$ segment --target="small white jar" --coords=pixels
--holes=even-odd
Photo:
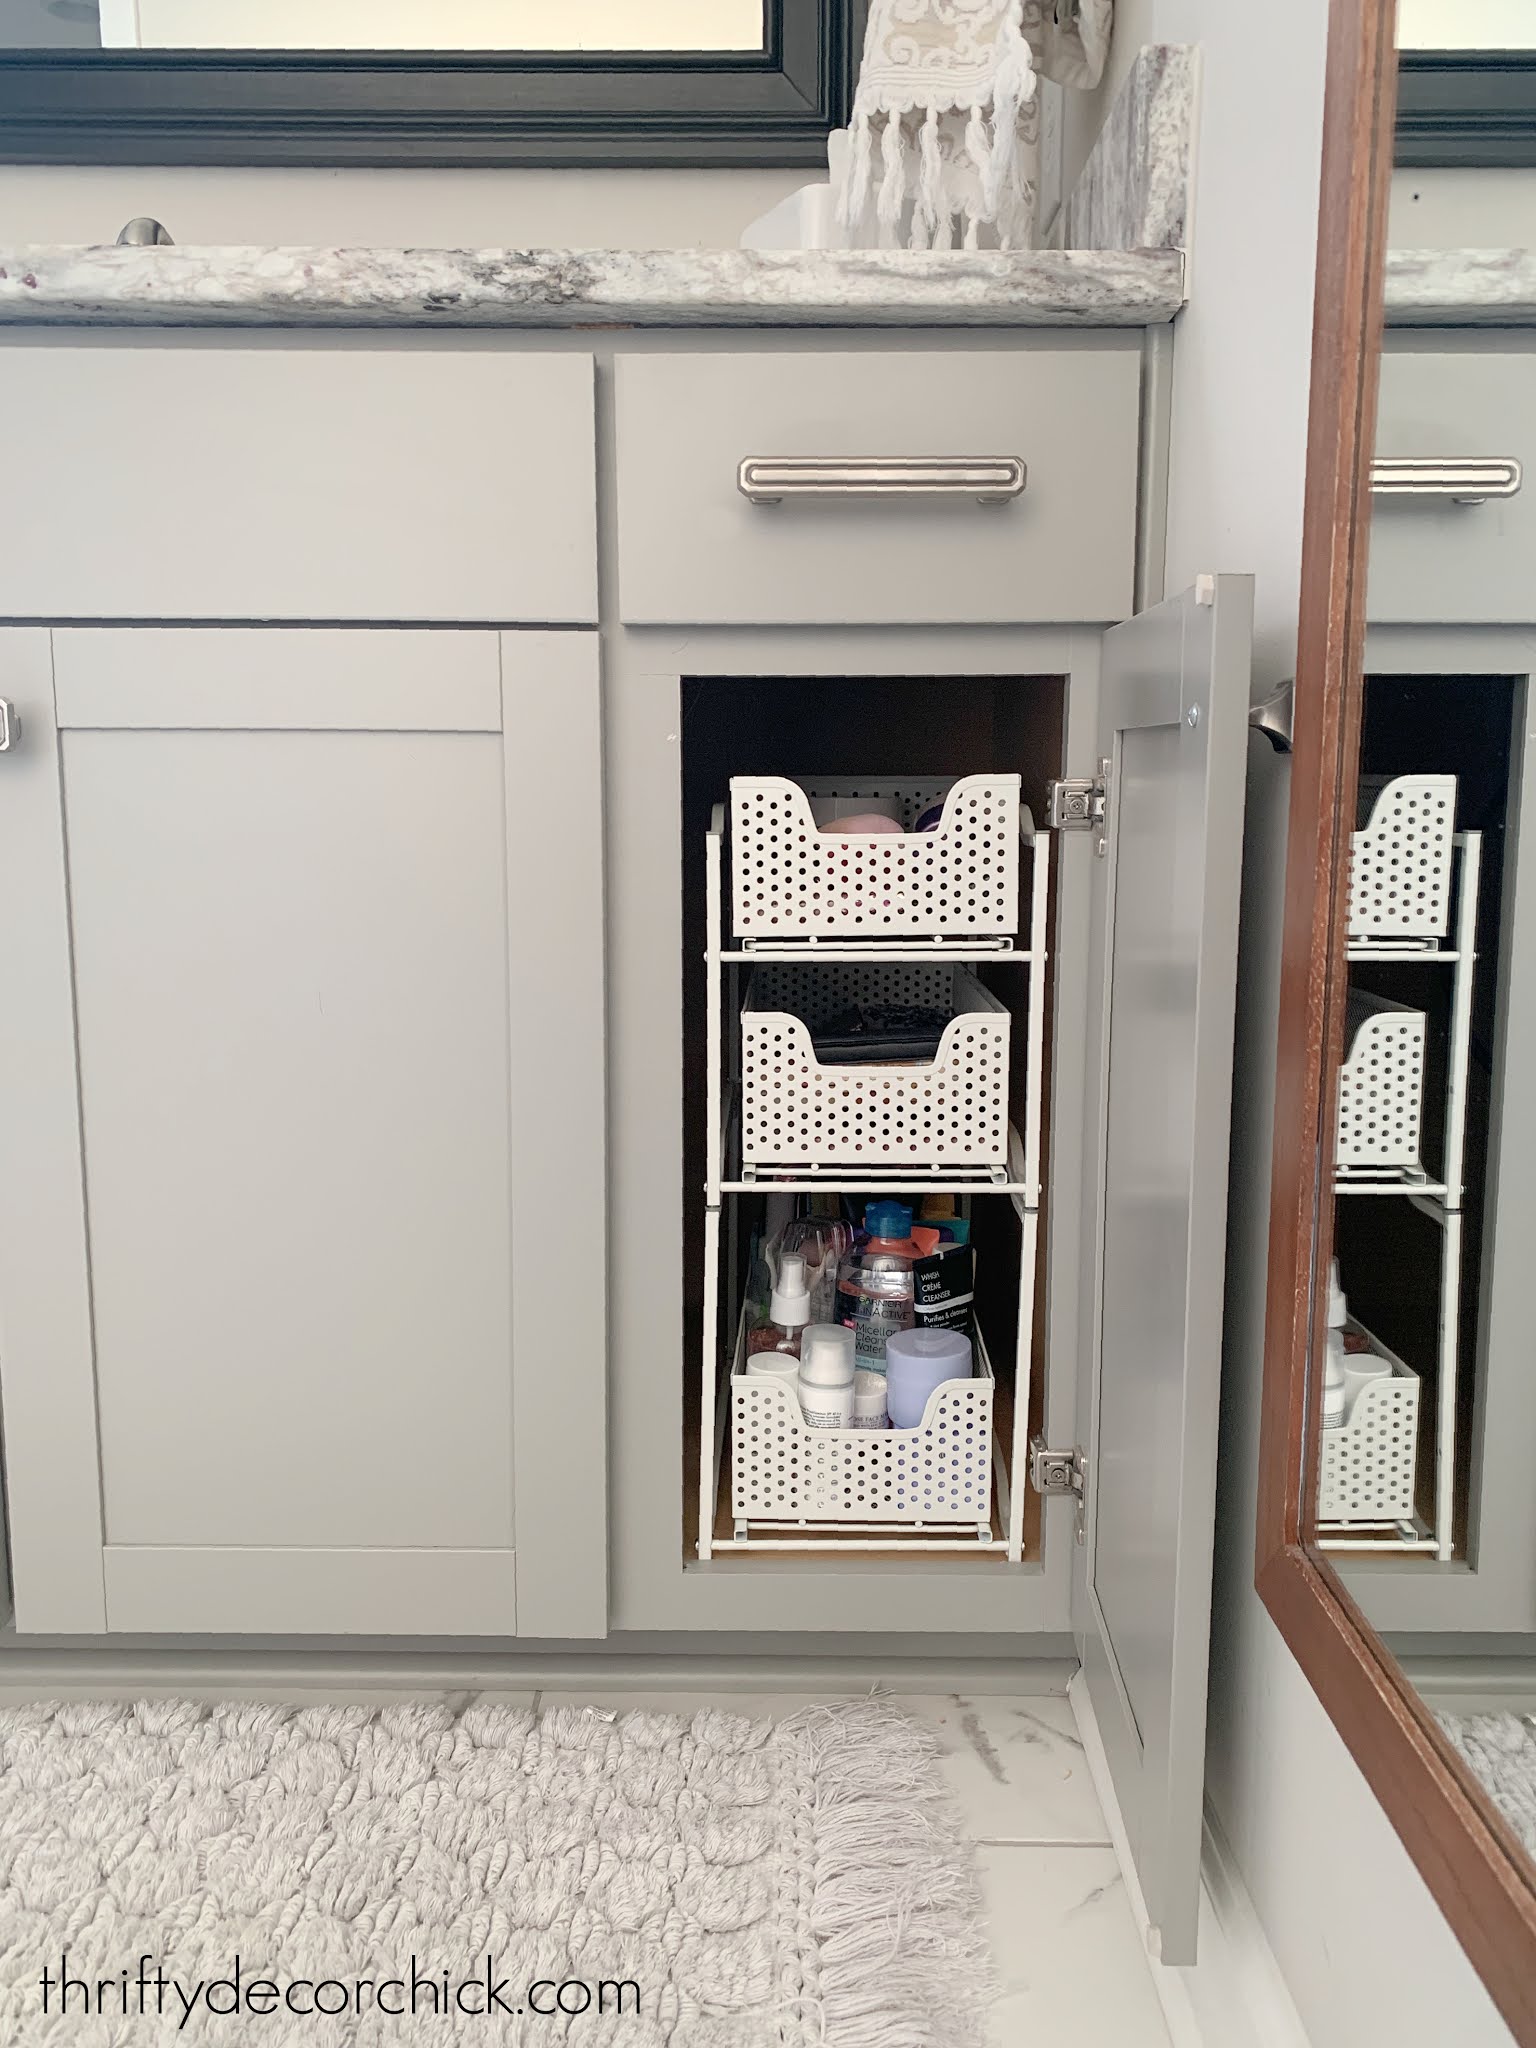
[[[853,1388],[851,1427],[863,1430],[885,1430],[889,1425],[887,1402],[887,1383],[884,1375],[870,1370],[861,1369],[856,1371]]]

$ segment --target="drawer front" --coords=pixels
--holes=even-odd
[[[627,623],[810,624],[1097,622],[1123,618],[1133,606],[1140,356],[1131,347],[1050,351],[636,356],[617,365],[620,605]],[[797,477],[779,502],[753,502],[738,482],[743,461],[845,463],[851,458],[1021,460],[1027,471],[1023,492],[984,504],[970,488],[869,496],[870,474]]]
[[[1374,622],[1523,624],[1536,621],[1536,352],[1513,353],[1388,353],[1382,361],[1376,461],[1432,463],[1514,460],[1524,466],[1521,487],[1512,495],[1465,503],[1466,486],[1431,495],[1373,493],[1368,612]]]
[[[138,345],[120,340],[111,345],[31,344],[2,351],[9,489],[0,496],[0,612],[19,618],[595,622],[596,599],[593,365],[589,356],[512,356],[488,351]]]

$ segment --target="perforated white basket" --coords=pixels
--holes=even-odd
[[[760,967],[754,974],[742,1016],[741,1129],[743,1166],[1003,1167],[1007,1159],[1010,1013],[964,966],[930,963],[857,964],[808,962]],[[856,1002],[919,1004],[952,1010],[932,1065],[820,1065],[810,1032]]]
[[[846,1430],[812,1428],[804,1418],[795,1389],[775,1377],[739,1373],[732,1376],[732,1507],[736,1521],[786,1524],[974,1525],[990,1537],[992,1477],[994,1383],[984,1347],[977,1341],[975,1377],[942,1385],[930,1395],[918,1429]]]
[[[1419,1377],[1372,1338],[1372,1348],[1392,1363],[1392,1375],[1365,1385],[1356,1396],[1346,1425],[1322,1430],[1318,1520],[1339,1524],[1368,1524],[1408,1520],[1414,1516],[1420,1393]]]
[[[1415,774],[1396,777],[1383,785],[1375,797],[1367,824],[1353,834],[1348,936],[1352,942],[1367,944],[1426,943],[1444,937],[1448,929],[1457,780],[1452,774]]]
[[[1349,996],[1348,1019],[1354,1028],[1348,1055],[1340,1071],[1336,1165],[1342,1174],[1381,1170],[1421,1172],[1420,1157],[1426,1026],[1426,1014],[1355,990]]]
[[[1021,779],[1017,774],[971,775],[949,785],[910,778],[809,780],[802,785],[777,776],[735,777],[731,783],[731,880],[734,933],[740,939],[784,941],[815,938],[996,937],[1017,933]],[[894,798],[900,806],[904,833],[835,835],[819,830],[807,794],[851,799]],[[945,809],[937,830],[920,834],[909,828],[942,795]]]

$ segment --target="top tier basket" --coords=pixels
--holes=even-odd
[[[973,939],[1011,936],[1017,933],[1021,790],[1019,774],[965,776],[950,785],[912,778],[794,782],[777,776],[733,777],[731,784],[731,861],[734,933],[738,939],[775,943],[817,939]],[[817,829],[809,794],[850,799],[896,798],[905,830],[900,834],[835,834]],[[942,797],[945,809],[936,831],[916,833],[916,817]]]
[[[1420,945],[1428,947],[1445,937],[1449,924],[1452,852],[1457,783],[1454,774],[1410,774],[1388,780],[1377,791],[1367,823],[1353,834],[1348,936],[1351,944],[1365,946]]]

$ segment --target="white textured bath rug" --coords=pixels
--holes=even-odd
[[[118,2048],[171,2040],[246,2048],[372,2048],[375,2043],[492,2043],[534,2048],[964,2048],[983,2039],[987,1948],[979,1891],[928,1733],[878,1700],[813,1709],[775,1723],[706,1710],[693,1717],[558,1706],[541,1715],[486,1699],[463,1707],[58,1703],[0,1710],[0,2042]],[[416,2016],[387,2017],[410,1997],[414,1957]],[[482,2017],[487,1969],[500,2003]],[[61,2013],[61,1957],[74,1984]]]

